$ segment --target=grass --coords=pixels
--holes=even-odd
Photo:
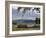
[[[30,30],[34,28],[14,28],[13,31],[25,30]]]
[[[39,28],[15,28],[11,31],[15,31],[26,30],[39,30]]]
[[[16,26],[14,24],[12,27],[12,31],[17,31],[28,30],[40,30],[40,24],[39,26],[35,26],[30,28],[16,28]]]

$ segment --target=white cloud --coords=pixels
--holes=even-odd
[[[18,12],[17,16],[15,11],[15,14],[13,16],[14,18],[12,19],[23,19],[21,18],[26,19],[28,19],[35,20],[37,16],[39,18],[40,17],[40,13],[37,13],[35,10],[34,13],[31,9],[29,12],[29,10],[25,12],[24,16],[21,16],[24,14],[22,12],[24,8],[23,8]],[[16,8],[18,8],[17,6]],[[13,9],[14,9],[14,8],[13,7]]]
[[[12,6],[13,9],[18,9],[18,7],[16,6]]]

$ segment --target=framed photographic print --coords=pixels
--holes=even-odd
[[[44,35],[45,33],[45,4],[43,3],[38,3],[26,2],[12,1],[6,1],[5,4],[6,7],[5,8],[6,13],[5,14],[5,19],[6,17],[5,21],[6,19],[5,23],[6,21],[5,25],[6,24],[5,29],[6,33],[5,31],[6,38],[8,36],[16,36],[14,37],[19,36],[26,36],[39,35]]]

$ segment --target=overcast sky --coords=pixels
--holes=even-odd
[[[39,17],[40,15],[39,13],[36,13],[36,11],[33,12],[33,11],[30,10],[30,11],[28,10],[26,11],[26,13],[24,14],[24,16],[22,16],[23,15],[22,11],[23,11],[23,9],[21,9],[19,12],[17,10],[18,7],[14,7],[12,8],[12,18],[14,21],[15,19],[24,19],[25,18],[25,19],[31,19],[31,20],[35,20],[36,19],[36,17]],[[18,13],[18,14],[17,13]]]

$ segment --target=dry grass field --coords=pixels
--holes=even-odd
[[[35,26],[30,27],[26,27],[24,26],[23,28],[22,24],[19,28],[17,25],[12,25],[12,31],[17,31],[28,30],[40,30],[40,24],[36,24]]]

